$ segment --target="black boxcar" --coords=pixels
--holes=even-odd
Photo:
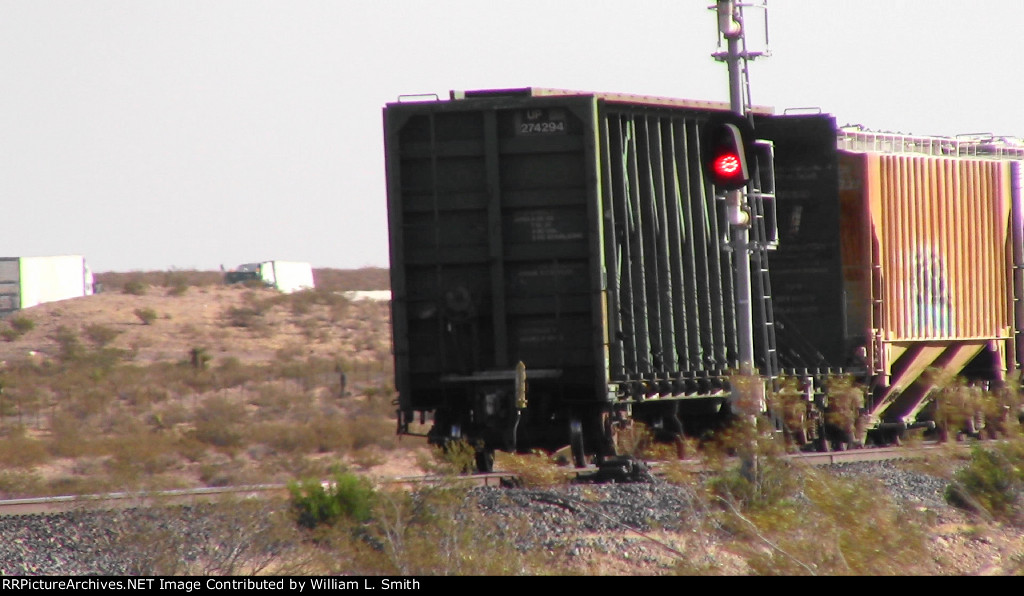
[[[465,438],[477,447],[479,468],[488,469],[495,450],[555,449],[571,443],[577,465],[589,454],[609,453],[613,426],[628,416],[675,434],[692,417],[715,416],[726,400],[728,371],[738,366],[732,267],[723,207],[702,173],[700,149],[701,130],[713,115],[729,110],[726,104],[534,89],[457,93],[449,100],[396,102],[384,107],[396,385],[400,406],[399,432],[429,412],[434,420],[429,435],[434,444]]]

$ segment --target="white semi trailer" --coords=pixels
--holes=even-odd
[[[266,261],[255,263],[244,264],[227,273],[225,279],[226,283],[236,283],[257,280],[284,293],[291,293],[306,289],[314,289],[314,282],[311,264],[307,262],[279,261]]]
[[[25,257],[0,257],[0,316],[22,309],[45,303],[90,295],[94,293],[94,281],[93,274],[82,255],[63,255],[59,256]]]

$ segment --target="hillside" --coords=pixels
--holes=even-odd
[[[41,305],[21,311],[0,324],[0,362],[0,498],[123,489],[284,482],[305,474],[326,474],[340,466],[388,474],[387,461],[414,470],[418,444],[408,440],[399,445],[394,433],[389,311],[387,302],[349,301],[340,292],[349,289],[386,289],[386,270],[317,271],[319,289],[285,296],[270,289],[218,284],[218,273],[99,274],[104,291],[91,296]]]
[[[45,304],[21,311],[20,316],[34,321],[33,329],[17,340],[0,343],[0,359],[10,360],[35,352],[41,357],[55,357],[60,352],[58,330],[62,327],[73,330],[87,342],[89,327],[105,327],[114,337],[106,347],[133,350],[136,362],[172,362],[186,358],[193,348],[205,348],[216,361],[234,357],[244,362],[267,362],[283,351],[321,358],[360,361],[381,361],[390,359],[390,335],[388,304],[380,302],[349,302],[337,293],[344,290],[327,290],[286,297],[268,289],[221,284],[172,286],[154,285],[130,286],[131,293],[126,293],[123,285],[105,281],[103,292],[91,296]],[[136,312],[151,308],[157,316],[148,325]]]

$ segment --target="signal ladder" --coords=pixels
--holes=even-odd
[[[778,248],[778,239],[775,200],[774,158],[773,145],[770,141],[757,140],[755,144],[756,166],[755,175],[747,195],[751,219],[750,237],[751,264],[755,271],[754,279],[757,289],[757,301],[761,317],[761,350],[765,376],[776,382],[779,374],[779,365],[775,321],[769,271],[768,251]]]

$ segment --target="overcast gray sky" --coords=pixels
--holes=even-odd
[[[279,0],[0,0],[0,200],[3,210],[0,256],[84,255],[95,271],[210,269],[269,259],[309,261],[316,267],[388,266],[382,127],[382,107],[402,94],[435,93],[445,97],[449,90],[536,86],[727,101],[727,69],[709,56],[716,50],[716,26],[710,0]],[[835,114],[839,123],[858,123],[873,129],[919,134],[991,133],[1024,138],[1024,78],[1020,73],[1024,0],[768,0],[769,41],[773,56],[751,63],[753,103],[776,108],[813,107]]]

